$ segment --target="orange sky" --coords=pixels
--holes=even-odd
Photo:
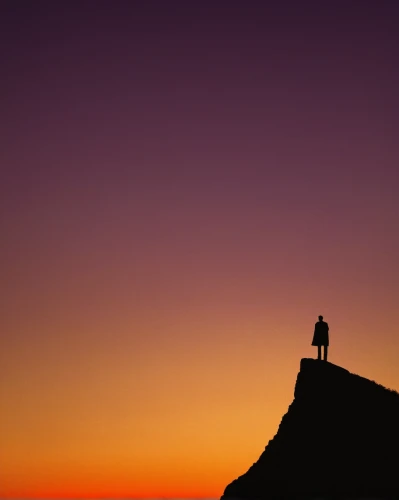
[[[0,460],[1,495],[5,497],[78,496],[218,496],[232,479],[244,472],[257,458],[276,431],[281,418],[291,401],[300,358],[315,355],[310,344],[314,310],[322,309],[331,327],[331,361],[392,388],[399,388],[399,374],[395,357],[398,350],[397,331],[389,317],[373,324],[368,314],[355,320],[350,310],[358,306],[371,311],[373,303],[351,301],[351,308],[343,306],[344,297],[336,297],[329,307],[293,308],[288,316],[283,306],[267,313],[235,305],[235,314],[208,306],[201,321],[201,310],[178,322],[166,317],[164,325],[168,333],[158,345],[153,338],[155,328],[126,317],[124,327],[92,318],[93,337],[87,331],[87,326],[68,331],[54,321],[24,324],[23,318],[14,319],[14,328],[29,329],[36,340],[35,346],[9,342],[2,358],[1,403],[6,410],[1,416],[3,433]],[[314,302],[319,306],[324,301],[316,288]],[[376,333],[384,330],[384,343]],[[140,340],[132,333],[140,331]],[[341,312],[327,314],[334,309]]]
[[[6,52],[2,68],[3,117],[0,190],[2,286],[0,290],[0,498],[149,496],[219,497],[226,485],[256,462],[291,402],[300,359],[317,354],[310,344],[318,314],[330,324],[330,361],[391,388],[399,390],[399,231],[399,162],[397,132],[398,89],[397,40],[398,13],[396,2],[362,2],[340,8],[335,2],[287,2],[251,2],[169,2],[113,2],[10,2],[0,17]]]

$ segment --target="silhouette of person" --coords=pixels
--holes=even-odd
[[[323,320],[323,316],[319,316],[319,321],[315,325],[314,334],[313,338],[312,345],[318,347],[318,360],[321,360],[321,347],[324,346],[324,354],[323,358],[325,362],[327,360],[329,341],[329,327],[327,323]]]

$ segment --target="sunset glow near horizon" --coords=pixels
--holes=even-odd
[[[220,497],[226,485],[250,468],[274,434],[292,399],[300,358],[316,356],[311,343],[314,324],[320,313],[330,325],[330,361],[399,391],[399,265],[398,39],[399,5],[388,1],[342,2],[220,2],[132,2],[100,0],[96,2],[11,2],[1,8],[3,43],[1,190],[3,284],[0,347],[0,498],[189,497]]]

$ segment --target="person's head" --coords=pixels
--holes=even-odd
[[[318,317],[319,321],[323,321],[323,316],[319,315]]]

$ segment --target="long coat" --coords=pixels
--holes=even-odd
[[[320,321],[315,324],[315,328],[314,333],[312,344],[314,346],[328,346],[329,344],[329,328],[327,323],[323,321]]]

